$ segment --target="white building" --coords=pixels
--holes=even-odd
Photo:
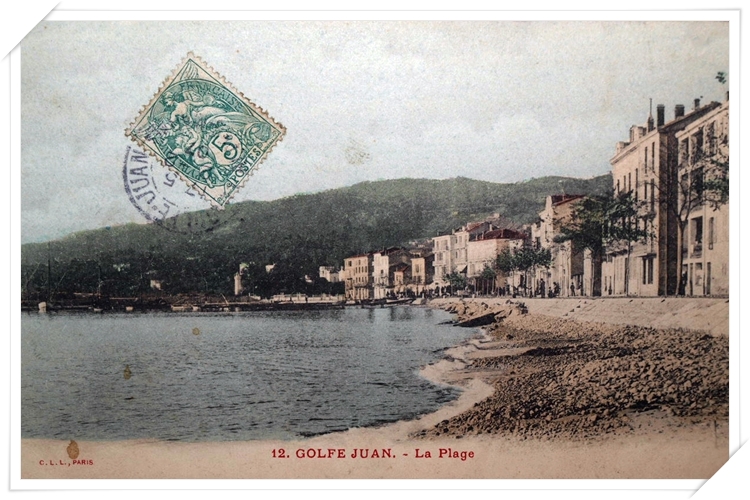
[[[690,213],[684,214],[685,230],[682,236],[681,254],[681,270],[683,281],[683,293],[690,296],[729,295],[729,203],[721,203],[714,190],[705,190],[706,182],[710,182],[725,174],[729,155],[729,102],[725,101],[722,105],[676,134],[679,147],[678,173],[682,185],[690,188],[679,193],[682,205],[686,206],[684,198],[689,195],[696,198],[690,205]]]
[[[545,296],[551,290],[558,289],[558,296],[570,296],[591,295],[594,287],[590,278],[586,276],[584,263],[585,257],[583,249],[578,248],[570,241],[559,243],[554,242],[554,238],[560,234],[561,228],[566,222],[570,221],[575,209],[576,203],[582,199],[583,195],[553,195],[547,197],[544,210],[539,213],[540,220],[531,227],[532,243],[536,249],[545,249],[550,251],[551,261],[549,268],[537,268],[529,289],[534,291],[541,290],[541,282],[544,281]],[[592,269],[589,265],[589,274]]]
[[[658,105],[656,124],[650,114],[644,126],[634,125],[630,127],[629,140],[617,143],[615,155],[611,158],[613,185],[616,194],[630,192],[634,200],[643,203],[639,215],[633,222],[638,228],[643,229],[651,235],[640,241],[626,242],[615,242],[607,247],[602,267],[602,295],[628,295],[645,296],[672,295],[678,293],[679,272],[677,263],[680,202],[678,168],[678,140],[676,135],[716,111],[721,106],[717,101],[702,106],[697,98],[691,111],[686,114],[684,105],[675,105],[674,120],[665,123],[665,105]]]
[[[494,279],[488,280],[482,276],[485,268],[495,270],[497,257],[505,249],[513,251],[523,246],[524,234],[510,229],[496,229],[473,236],[467,243],[467,278],[474,284],[475,289],[489,292],[493,292],[498,286],[505,287],[507,277],[498,270]]]
[[[434,265],[434,281],[437,286],[447,286],[448,282],[444,278],[455,270],[453,255],[456,237],[453,233],[439,236],[433,238]]]
[[[326,280],[330,283],[333,283],[341,281],[340,275],[340,271],[335,269],[333,266],[319,266],[319,277]]]
[[[480,222],[471,222],[455,230],[451,234],[439,235],[433,238],[433,280],[436,286],[446,286],[450,284],[444,279],[448,275],[454,273],[469,275],[469,242],[480,234],[499,229],[508,229],[510,225],[498,212]]]

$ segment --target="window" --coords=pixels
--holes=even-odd
[[[693,252],[694,256],[699,256],[702,249],[703,235],[703,217],[696,217],[691,220],[691,234],[693,246]]]
[[[635,190],[634,194],[636,203],[638,200],[638,188],[639,174],[638,169],[636,169],[635,174]]]
[[[654,256],[645,256],[642,261],[642,284],[653,284],[653,272]]]
[[[692,144],[691,159],[691,163],[694,163],[699,160],[703,157],[703,129],[700,129],[697,133],[692,136]]]
[[[653,172],[655,169],[655,142],[652,143],[651,154],[651,166]]]
[[[695,286],[698,287],[702,287],[703,285],[703,268],[702,263],[696,263],[695,266],[695,273],[694,277],[695,281]],[[697,293],[701,293],[697,290],[696,291]]]
[[[679,190],[678,194],[683,200],[691,195],[692,191],[691,187],[689,183],[689,173],[683,173],[679,181]]]
[[[695,195],[698,199],[701,199],[703,194],[704,188],[704,171],[702,167],[694,170],[692,174],[693,178],[693,187]]]
[[[710,217],[709,219],[708,228],[708,247],[709,249],[713,249],[714,237],[714,217]]]
[[[654,212],[655,208],[655,183],[654,179],[651,179],[651,191],[650,204],[651,212]]]
[[[707,125],[706,130],[707,154],[710,156],[716,154],[716,144],[715,124],[716,123],[712,122]]]
[[[621,275],[624,279],[625,274],[627,269],[629,269],[629,259],[630,258],[626,257],[624,259],[624,265],[621,269]]]
[[[687,139],[680,141],[679,148],[679,161],[678,159],[679,164],[684,164],[688,162],[689,154],[689,139],[685,138]]]

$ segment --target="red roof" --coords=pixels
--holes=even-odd
[[[524,239],[523,233],[509,229],[496,229],[498,230],[489,231],[477,237],[477,240],[504,239]]]
[[[556,206],[575,200],[579,199],[584,197],[584,195],[552,195],[552,204]]]

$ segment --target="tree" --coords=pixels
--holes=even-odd
[[[549,249],[542,248],[538,249],[527,247],[521,247],[512,251],[507,248],[502,250],[498,255],[495,262],[495,267],[499,270],[506,274],[510,274],[516,271],[524,272],[524,287],[528,286],[528,273],[530,270],[535,273],[537,267],[543,267],[548,268],[551,264],[551,253]]]
[[[634,201],[631,192],[586,197],[577,202],[570,219],[562,222],[559,234],[553,238],[556,243],[570,241],[580,249],[586,249],[591,252],[593,267],[593,286],[592,295],[601,295],[601,264],[605,249],[609,245],[624,242],[628,243],[628,252],[630,252],[630,243],[648,237],[650,233],[641,228],[640,224],[634,223],[638,220],[640,209],[643,203]]]
[[[496,282],[497,272],[493,268],[486,264],[485,264],[484,268],[480,274],[480,277],[482,281],[483,293],[487,294],[487,289],[488,282],[490,285],[490,292],[494,293]]]
[[[706,199],[713,209],[718,209],[729,202],[729,161],[728,156],[719,154],[717,158],[712,158],[707,160],[708,164],[710,168],[709,177],[705,179],[703,188]]]
[[[460,273],[454,272],[444,276],[442,280],[449,282],[453,293],[454,290],[465,290],[467,283],[466,276]]]
[[[685,139],[678,153],[677,173],[660,181],[660,199],[677,222],[676,232],[677,250],[676,266],[677,272],[677,294],[684,294],[683,257],[682,249],[688,224],[693,212],[706,204],[717,210],[729,201],[729,175],[728,134],[724,134],[720,137],[714,137],[714,128],[705,127],[707,130],[699,145],[694,139]],[[671,189],[671,184],[675,184],[675,190]]]
[[[516,250],[515,255],[517,262],[517,268],[524,273],[524,280],[526,288],[529,288],[529,272],[530,270],[532,275],[536,274],[537,267],[542,267],[549,268],[551,261],[551,253],[549,249],[526,247],[522,247]]]
[[[516,261],[513,252],[509,248],[505,248],[497,255],[495,267],[502,272],[506,274],[510,274],[516,270]]]
[[[668,287],[666,293],[683,294],[686,285],[683,273],[683,249],[689,222],[695,211],[705,206],[709,206],[716,210],[728,203],[729,197],[728,106],[723,109],[718,108],[718,114],[702,122],[688,133],[678,133],[668,141],[668,157],[672,159],[664,168],[660,169],[655,187],[658,192],[659,206],[666,214],[674,228],[667,237],[671,237],[674,245],[673,251],[675,266],[674,288]],[[716,78],[722,84],[726,82],[726,73],[720,72]]]

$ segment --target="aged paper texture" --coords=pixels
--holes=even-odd
[[[729,301],[732,270],[729,260],[730,21],[713,18],[663,21],[43,21],[21,43],[22,174],[20,475],[22,479],[709,479],[729,458]]]

